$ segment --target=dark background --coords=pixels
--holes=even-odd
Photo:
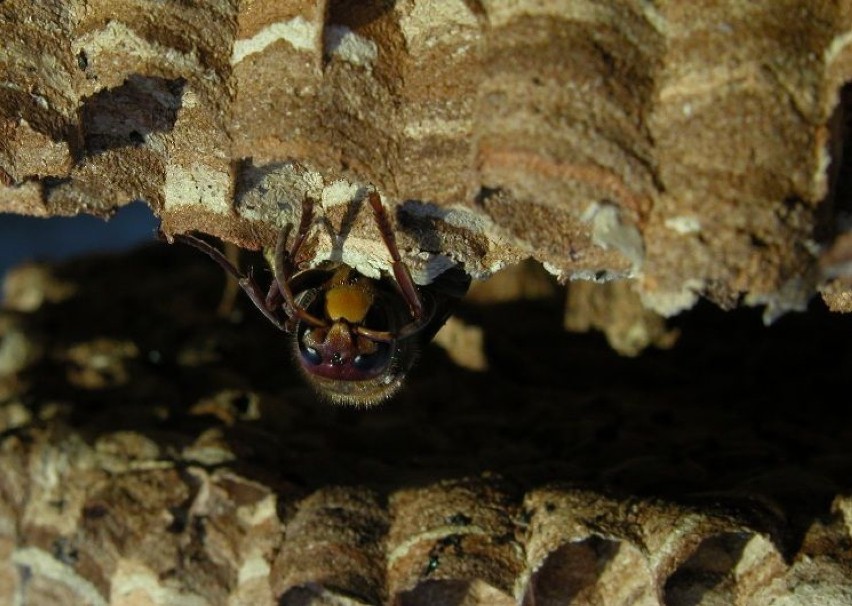
[[[125,249],[144,242],[153,240],[157,221],[147,206],[140,202],[123,207],[109,221],[86,215],[45,219],[0,213],[0,281],[10,268],[27,261],[54,261],[68,258],[91,252],[104,252]]]

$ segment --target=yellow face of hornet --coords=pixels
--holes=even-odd
[[[405,315],[397,318],[387,306],[400,307],[407,314],[404,303],[396,292],[385,292],[386,283],[364,277],[348,266],[340,265],[334,270],[329,280],[314,291],[308,291],[300,296],[309,312],[320,314],[329,322],[327,326],[298,326],[294,332],[296,355],[300,368],[308,381],[323,395],[336,403],[368,406],[390,398],[401,386],[404,372],[410,364],[399,364],[415,353],[411,346],[392,341],[384,342],[371,339],[357,332],[359,327],[382,332],[398,327],[405,319]]]

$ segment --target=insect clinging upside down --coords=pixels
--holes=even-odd
[[[280,233],[275,250],[273,268],[274,277],[265,296],[252,276],[242,273],[216,248],[193,235],[175,235],[174,239],[202,250],[235,278],[254,304],[274,325],[288,334],[293,352],[304,377],[321,395],[336,403],[360,406],[369,406],[388,399],[399,390],[422,345],[427,344],[449,316],[455,303],[467,292],[470,280],[460,268],[449,269],[427,286],[417,287],[400,255],[389,219],[378,195],[374,191],[367,196],[381,236],[391,256],[393,277],[386,275],[378,279],[368,278],[343,263],[326,262],[315,268],[303,269],[298,268],[297,256],[309,233],[313,219],[313,199],[303,200],[300,223],[291,244],[287,247],[287,229]]]

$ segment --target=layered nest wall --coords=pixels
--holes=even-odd
[[[374,189],[389,209],[404,258],[421,285],[456,263],[476,280],[469,301],[422,357],[401,397],[370,412],[326,406],[299,380],[280,335],[242,301],[227,319],[215,314],[224,279],[206,258],[163,245],[123,256],[20,269],[8,278],[0,329],[0,595],[2,603],[133,604],[681,604],[851,603],[849,392],[849,323],[840,313],[852,309],[848,112],[852,74],[852,2],[461,1],[93,2],[0,1],[0,211],[39,216],[110,213],[136,199],[147,201],[169,235],[195,230],[256,251],[273,245],[280,230],[295,222],[305,197],[319,202],[304,264],[339,258],[369,276],[388,270],[390,257],[362,200]]]
[[[667,316],[692,306],[703,296],[726,308],[743,304],[767,307],[767,319],[804,305],[820,289],[833,309],[849,310],[847,196],[838,197],[846,127],[842,88],[852,77],[849,4],[791,0],[782,3],[724,2],[521,1],[363,2],[312,0],[199,4],[123,0],[117,3],[7,1],[0,8],[5,50],[0,58],[0,209],[38,215],[108,213],[133,199],[146,199],[162,218],[167,233],[201,230],[251,249],[273,244],[278,229],[291,222],[304,196],[320,199],[330,221],[340,223],[350,204],[375,188],[407,226],[400,237],[410,264],[449,257],[478,279],[529,256],[537,259],[561,280],[631,278],[646,307]],[[389,267],[369,221],[358,220],[343,255],[356,268]],[[316,260],[340,253],[328,237],[319,242]],[[431,265],[420,281],[434,277]]]

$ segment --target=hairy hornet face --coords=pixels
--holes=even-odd
[[[308,381],[319,393],[335,403],[369,406],[388,399],[398,391],[415,358],[416,347],[412,339],[401,340],[390,336],[405,322],[408,310],[405,304],[395,292],[388,292],[388,284],[362,276],[346,266],[340,266],[326,283],[320,287],[300,294],[296,299],[308,312],[325,320],[325,326],[312,326],[305,322],[298,322],[294,331],[296,356],[301,370]]]

